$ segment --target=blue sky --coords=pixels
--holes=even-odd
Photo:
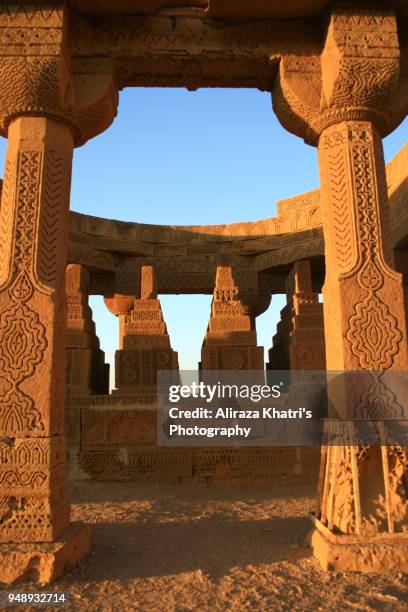
[[[201,90],[190,92],[180,89],[151,89],[135,88],[121,92],[118,116],[109,130],[75,151],[71,203],[72,210],[108,218],[159,224],[208,224],[260,219],[275,215],[277,201],[317,187],[319,182],[316,150],[283,129],[272,112],[270,95],[256,90]],[[174,349],[179,351],[180,366],[186,369],[195,369],[209,315],[211,296],[162,296],[161,301]],[[117,319],[106,310],[102,298],[92,297],[91,302],[99,336],[109,361],[113,363],[118,333]],[[257,320],[258,344],[269,348],[280,310],[284,304],[283,296],[274,296],[270,309]],[[386,160],[391,159],[407,140],[408,124],[407,119],[384,143]],[[3,165],[6,141],[1,140],[0,160]]]

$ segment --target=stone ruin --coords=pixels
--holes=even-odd
[[[203,342],[201,357],[200,369],[213,371],[238,370],[264,370],[264,364],[263,347],[258,347],[255,326],[255,318],[239,297],[239,290],[234,281],[231,266],[219,266],[216,270],[215,286],[208,329]]]
[[[148,401],[154,402],[156,397],[157,371],[162,370],[178,371],[178,355],[171,347],[159,300],[157,296],[154,266],[142,266],[141,271],[141,283],[140,298],[129,296],[116,296],[112,298],[105,298],[105,302],[109,310],[119,318],[119,348],[115,356],[115,382],[116,388],[113,393],[119,395],[137,395],[141,403]]]
[[[319,301],[319,295],[313,289],[310,261],[304,260],[295,263],[286,281],[286,294],[287,304],[281,312],[281,319],[277,327],[277,332],[273,339],[273,345],[269,351],[269,361],[266,366],[268,370],[292,370],[296,371],[309,370],[321,371],[326,369],[324,330],[323,305]]]
[[[198,293],[214,294],[209,330],[204,340],[201,368],[220,363],[236,370],[248,363],[262,371],[261,351],[256,342],[255,318],[265,310],[274,294],[287,292],[287,303],[269,355],[269,368],[307,369],[316,363],[330,371],[407,372],[408,364],[406,316],[408,220],[407,145],[385,169],[381,141],[407,117],[408,9],[405,0],[374,2],[233,2],[226,0],[123,0],[120,4],[96,0],[4,0],[0,7],[0,132],[8,141],[0,214],[0,581],[8,584],[27,576],[46,584],[82,557],[89,547],[89,526],[70,523],[65,430],[76,477],[158,478],[188,482],[195,478],[288,477],[316,472],[318,462],[307,449],[190,449],[156,449],[154,442],[155,420],[154,375],[158,367],[177,366],[163,320],[157,294]],[[257,222],[191,227],[153,226],[107,220],[68,212],[73,150],[108,129],[116,116],[119,90],[128,86],[219,87],[251,87],[272,93],[273,110],[284,128],[318,149],[321,189],[279,203],[277,217]],[[377,572],[407,569],[408,550],[407,451],[385,437],[383,446],[327,446],[322,449],[312,547],[323,568]],[[115,393],[107,394],[107,368],[97,340],[87,296],[100,294],[119,320],[120,334]],[[341,417],[357,407],[333,406]],[[383,431],[390,414],[384,409],[379,416]]]

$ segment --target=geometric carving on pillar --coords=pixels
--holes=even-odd
[[[2,440],[0,452],[0,581],[7,581],[9,576],[18,577],[27,570],[26,561],[28,557],[18,549],[20,543],[56,542],[69,528],[69,503],[64,428],[64,396],[66,321],[66,303],[63,283],[67,243],[69,192],[73,140],[69,129],[49,119],[25,117],[14,121],[10,127],[0,220],[0,248],[3,255],[0,270],[0,434]],[[58,158],[58,181],[52,185],[56,175],[48,170]],[[41,558],[41,547],[36,544],[37,558]],[[88,536],[83,532],[85,548]],[[53,248],[56,239],[59,249]],[[14,565],[10,567],[10,554]]]
[[[401,494],[405,487],[404,474],[408,459],[406,450],[395,448],[359,446],[352,447],[342,446],[336,448],[337,460],[330,463],[327,468],[336,472],[326,480],[326,490],[321,501],[321,522],[335,532],[344,534],[351,533],[369,536],[384,533],[395,533],[405,531],[408,503]],[[348,490],[351,503],[347,503],[345,496],[340,492],[344,488]],[[387,490],[386,484],[388,479],[396,484],[391,490]]]
[[[0,29],[3,33],[0,43],[0,132],[6,136],[10,122],[17,116],[43,115],[70,127],[76,146],[83,145],[86,141],[107,129],[115,117],[118,99],[116,89],[113,83],[111,62],[100,61],[96,75],[93,66],[83,62],[79,68],[71,60],[67,46],[69,17],[68,4],[65,0],[52,0],[37,2],[26,0],[6,0],[1,3],[0,20]]]
[[[0,392],[1,399],[0,426],[3,436],[15,437],[60,434],[62,430],[64,377],[65,363],[61,342],[65,345],[66,325],[65,321],[66,305],[61,281],[64,277],[64,260],[67,240],[69,184],[73,142],[69,129],[50,120],[39,118],[23,118],[15,121],[10,127],[0,221],[0,245],[3,255],[0,266]],[[47,171],[47,164],[57,156],[61,161],[62,166],[52,199],[48,196],[53,177]],[[59,243],[58,253],[53,252],[52,247],[56,238]],[[52,232],[52,237],[46,238],[46,232]]]
[[[85,76],[71,73],[67,33],[68,19],[67,4],[61,0],[40,3],[17,0],[3,3],[0,16],[0,133],[9,138],[0,211],[0,437],[0,581],[10,583],[22,577],[31,577],[44,582],[56,577],[67,564],[76,563],[89,546],[89,528],[70,526],[64,427],[64,403],[67,315],[64,281],[67,255],[69,204],[73,148],[107,128],[115,116],[117,100],[110,67],[106,65],[90,86]]]
[[[100,348],[99,341],[95,329],[95,324],[92,317],[92,311],[88,303],[89,274],[84,266],[76,264],[69,264],[66,270],[66,286],[68,313],[67,320],[67,354],[66,377],[65,420],[65,429],[69,445],[79,443],[81,426],[81,407],[89,407],[90,403],[89,397],[93,394],[109,394],[109,364],[105,364],[105,354]]]
[[[406,474],[408,467],[408,458],[406,448],[387,446],[384,442],[384,446],[330,446],[323,451],[321,471],[325,476],[320,484],[318,502],[318,518],[315,522],[316,528],[312,536],[312,546],[324,569],[338,568],[340,570],[386,573],[391,568],[406,570],[408,550],[407,525],[408,505],[406,497]]]
[[[95,324],[92,318],[92,311],[88,303],[89,274],[85,268],[78,264],[69,264],[66,270],[66,284],[68,308],[67,331],[67,348],[66,395],[78,397],[94,394],[109,394],[109,370],[105,363],[104,353],[100,348],[99,340],[95,330]]]
[[[381,140],[376,128],[369,122],[344,122],[326,129],[320,138],[319,155],[322,179],[323,225],[326,237],[326,277],[323,289],[325,313],[327,368],[331,370],[363,370],[380,372],[386,370],[408,371],[406,320],[402,276],[393,270],[393,256],[389,227],[389,214]],[[324,567],[334,566],[340,569],[350,566],[364,571],[385,571],[384,567],[402,567],[408,557],[408,540],[402,536],[408,527],[408,506],[405,482],[408,466],[406,449],[387,446],[381,447],[328,446],[324,451],[322,461],[322,478],[316,529],[311,542]],[[339,413],[358,417],[359,405],[343,405],[341,397],[335,408]],[[342,215],[348,218],[343,228],[338,221]],[[393,416],[382,411],[376,418]],[[352,535],[357,538],[356,543],[348,540]],[[367,406],[369,415],[375,407]],[[345,540],[334,534],[345,534]],[[359,538],[366,538],[365,547]]]
[[[257,337],[254,317],[238,297],[238,289],[234,280],[231,266],[217,266],[216,279],[211,309],[211,314],[206,334],[202,346],[200,370],[264,370],[264,352],[262,347],[257,346]]]
[[[326,247],[326,278],[323,290],[326,322],[330,327],[331,349],[328,353],[328,369],[335,370],[360,369],[367,370],[406,369],[408,362],[406,343],[402,342],[406,335],[404,299],[401,275],[394,271],[389,214],[381,139],[375,127],[370,122],[345,122],[325,130],[320,139],[319,150],[323,197],[323,227],[328,237]]]
[[[271,370],[311,370],[320,371],[325,369],[325,346],[324,335],[323,306],[318,300],[318,294],[313,292],[310,261],[300,261],[294,265],[286,281],[286,291],[287,303],[281,312],[281,319],[278,324],[276,334],[273,338],[273,346],[269,351],[269,363],[266,367]]]
[[[23,438],[15,439],[12,444],[7,441],[0,441],[0,510],[1,520],[0,543],[13,541],[24,542],[36,541],[41,542],[53,541],[69,523],[69,509],[67,489],[65,440],[63,436],[54,436],[50,438],[37,438],[33,439]],[[11,486],[13,490],[13,497],[8,497]]]
[[[157,386],[157,371],[162,370],[178,371],[178,353],[172,350],[159,299],[157,297],[154,268],[150,266],[142,266],[141,271],[141,299],[130,296],[116,296],[112,298],[105,298],[105,302],[109,310],[119,317],[119,349],[115,355],[115,384],[116,388],[112,393],[123,395],[135,395],[143,401],[143,397],[155,398]]]
[[[289,56],[282,58],[273,96],[274,108],[282,124],[291,132],[318,146],[321,181],[321,209],[325,247],[326,270],[323,299],[327,371],[374,371],[376,381],[384,370],[408,371],[408,343],[402,276],[395,271],[394,265],[385,170],[381,138],[389,134],[405,117],[408,107],[405,64],[399,40],[395,10],[391,3],[366,5],[341,3],[332,8],[321,56],[296,58]],[[406,481],[408,467],[406,449],[386,445],[386,421],[378,425],[384,442],[383,447],[329,446],[323,449],[316,526],[312,539],[313,550],[325,568],[371,571],[408,570],[408,507]],[[359,397],[352,406],[343,392],[330,396],[335,412],[344,417],[357,417],[360,403]],[[375,419],[392,417],[384,407]],[[376,408],[366,405],[369,413]]]

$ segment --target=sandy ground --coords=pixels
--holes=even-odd
[[[408,610],[408,575],[399,574],[391,577],[322,572],[303,541],[311,526],[306,516],[314,507],[314,487],[196,487],[108,483],[78,483],[72,486],[73,518],[93,524],[93,551],[80,565],[47,589],[69,592],[72,604],[58,609],[83,610],[201,611],[242,610],[260,611],[301,610]]]

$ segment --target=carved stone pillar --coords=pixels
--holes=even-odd
[[[76,264],[71,264],[67,266],[66,277],[66,283],[68,306],[67,328],[68,332],[67,339],[66,395],[78,397],[94,394],[104,394],[109,393],[109,366],[105,362],[105,354],[100,348],[99,338],[96,334],[95,325],[92,316],[92,311],[88,303],[88,296],[89,274],[83,266]]]
[[[91,394],[109,394],[109,364],[105,364],[105,354],[100,348],[99,339],[96,333],[91,309],[88,303],[88,297],[89,275],[85,267],[77,264],[69,264],[66,271],[66,287],[68,307],[67,326],[67,347],[65,417],[65,429],[68,445],[70,446],[79,444],[81,429],[81,408],[89,408]]]
[[[281,318],[277,328],[277,333],[273,339],[273,346],[269,351],[269,360],[268,369],[273,370],[277,369],[284,370],[325,370],[325,351],[323,313],[323,306],[318,300],[318,294],[313,292],[310,261],[300,261],[294,265],[286,281],[286,291],[287,305],[281,310]]]
[[[64,275],[67,241],[70,170],[74,142],[69,129],[47,118],[24,118],[15,119],[9,128],[6,169],[1,207],[1,250],[3,254],[0,275],[0,384],[1,402],[0,427],[2,438],[2,459],[10,458],[6,472],[14,476],[2,479],[2,500],[3,518],[0,530],[0,541],[47,542],[55,540],[69,524],[69,505],[67,491],[63,426],[66,311],[62,285]]]
[[[113,119],[115,108],[112,88],[103,83],[100,99],[96,107],[94,97],[86,104],[87,85],[82,88],[82,112],[77,106],[75,96],[77,80],[69,68],[69,57],[65,44],[68,19],[64,2],[43,2],[40,10],[31,2],[13,2],[0,16],[0,75],[0,133],[9,138],[0,213],[0,429],[0,582],[11,583],[20,578],[32,578],[45,583],[55,578],[65,566],[77,562],[89,546],[89,528],[70,525],[64,422],[66,323],[65,269],[66,265],[72,149],[105,128]],[[98,93],[94,87],[92,97]]]
[[[283,125],[312,144],[318,144],[321,178],[322,212],[325,243],[326,278],[323,290],[327,370],[378,372],[408,370],[407,337],[402,278],[394,269],[393,252],[389,224],[389,210],[381,138],[389,133],[404,117],[408,107],[407,93],[401,73],[404,63],[401,59],[396,20],[392,7],[373,4],[371,8],[343,4],[332,11],[322,55],[294,58],[283,58],[274,93],[274,107]],[[408,569],[408,507],[406,481],[408,463],[406,449],[395,446],[344,446],[325,447],[323,454],[317,513],[312,541],[314,551],[324,567],[372,572]],[[351,403],[346,386],[343,391],[332,397],[334,411],[342,417],[383,419],[378,426],[384,441],[387,435],[386,419],[395,417],[400,412],[381,408],[373,396],[367,395],[361,411],[363,394]]]
[[[254,318],[238,297],[238,288],[234,281],[232,270],[230,266],[217,266],[216,282],[211,309],[211,315],[202,348],[200,370],[263,370],[264,366],[263,348],[257,346],[257,338]]]
[[[162,370],[178,371],[178,353],[172,350],[166,325],[164,321],[160,303],[157,296],[154,270],[152,266],[143,266],[141,270],[141,299],[130,296],[116,296],[112,298],[105,298],[105,302],[110,311],[119,317],[119,348],[115,356],[115,377],[116,389],[113,394],[126,395],[134,395],[138,401],[152,401],[156,398],[157,372]]]
[[[326,129],[319,140],[319,159],[321,172],[323,207],[323,224],[326,237],[326,278],[323,290],[325,305],[325,320],[332,342],[327,357],[328,370],[382,370],[389,369],[404,370],[408,365],[406,342],[406,333],[402,276],[393,270],[393,247],[391,239],[384,163],[380,135],[371,122],[354,122],[346,121]]]

